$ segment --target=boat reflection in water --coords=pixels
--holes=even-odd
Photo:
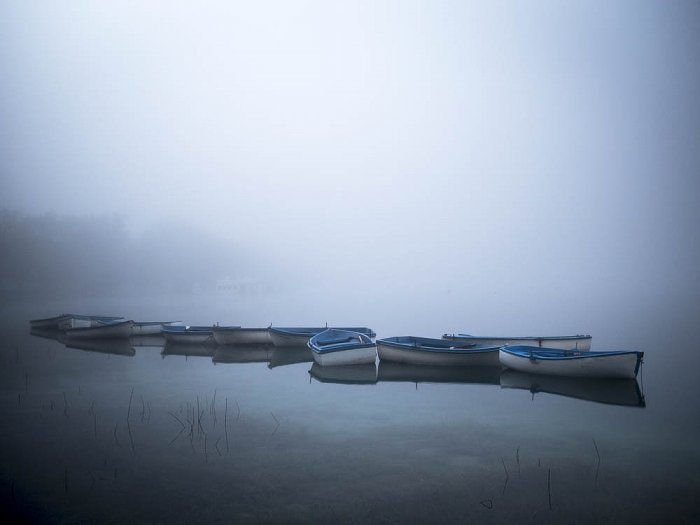
[[[32,328],[30,331],[30,335],[36,337],[53,340],[61,342],[62,340],[63,332],[57,329],[43,328]]]
[[[501,366],[442,366],[416,365],[387,361],[379,361],[377,381],[396,382],[433,383],[464,383],[494,385],[500,385]]]
[[[502,371],[500,379],[501,388],[510,388],[528,390],[533,395],[541,392],[606,404],[636,407],[645,407],[645,400],[636,379],[604,379],[573,377],[553,376],[526,373],[507,369]]]
[[[166,341],[161,352],[162,357],[171,356],[200,357],[212,357],[214,353],[215,347],[211,345],[192,343],[176,343],[174,344]]]
[[[313,358],[312,351],[306,346],[300,346],[294,347],[290,346],[290,347],[273,348],[268,366],[271,369],[279,366],[283,366],[301,363],[312,362]]]
[[[272,348],[265,345],[231,345],[229,346],[219,346],[214,349],[212,358],[213,364],[244,363],[248,363],[269,362],[272,354]]]
[[[83,339],[75,340],[66,338],[65,343],[66,348],[70,348],[99,353],[117,355],[128,356],[133,357],[135,354],[135,350],[128,338],[114,339]]]
[[[165,338],[159,335],[132,335],[130,338],[131,342],[134,347],[158,347],[162,349],[166,344]]]
[[[316,363],[314,363],[309,371],[310,376],[320,382],[325,383],[350,384],[375,384],[377,381],[377,375],[375,363],[351,365],[321,366]]]

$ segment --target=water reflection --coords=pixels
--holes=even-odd
[[[128,339],[90,339],[72,340],[70,339],[65,341],[65,347],[92,352],[117,355],[131,356],[135,356],[135,350]]]
[[[643,408],[647,404],[636,379],[599,379],[552,376],[529,374],[495,366],[476,367],[464,366],[440,366],[414,365],[380,360],[378,365],[327,366],[323,367],[315,363],[308,372],[311,378],[324,383],[359,384],[374,384],[378,382],[451,383],[499,385],[503,388],[528,390],[531,394],[546,393],[599,403]],[[134,357],[136,353],[135,347],[160,347],[163,358],[168,356],[203,357],[211,358],[214,364],[267,363],[269,368],[308,362],[313,362],[312,352],[306,347],[295,347],[276,348],[270,345],[216,345],[192,343],[171,343],[159,336],[133,336],[129,339],[92,339],[78,340],[66,339],[61,331],[35,328],[30,331],[31,336],[58,341],[68,348],[99,353]]]
[[[352,384],[375,384],[377,381],[377,373],[375,363],[366,364],[335,366],[321,366],[316,363],[314,363],[309,371],[310,376],[320,382],[325,383]]]
[[[273,348],[268,366],[270,368],[281,366],[290,365],[299,363],[312,362],[313,358],[312,352],[307,346],[297,347]]]
[[[52,329],[32,328],[30,331],[30,335],[41,338],[59,341],[63,335],[62,331],[56,329]]]
[[[211,345],[191,343],[179,343],[173,344],[169,342],[166,342],[161,353],[164,359],[167,356],[203,357],[213,357],[216,347]]]
[[[465,383],[495,385],[500,384],[500,377],[501,369],[497,366],[478,366],[474,367],[464,366],[442,366],[414,365],[396,362],[380,361],[378,369],[378,381],[396,382],[431,383]]]
[[[244,363],[269,362],[272,352],[270,347],[263,345],[237,345],[235,346],[219,346],[215,348],[212,359],[214,364],[223,363]]]
[[[541,392],[600,403],[625,406],[645,407],[645,399],[640,389],[636,379],[602,379],[552,376],[529,374],[507,369],[501,372],[500,377],[501,387],[527,390],[531,393],[534,400],[534,395]]]
[[[137,347],[158,347],[162,348],[165,344],[165,338],[159,335],[138,335],[132,336],[130,338],[132,346]]]

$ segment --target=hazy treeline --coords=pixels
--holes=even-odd
[[[138,235],[130,234],[122,218],[115,215],[81,217],[49,215],[24,215],[9,211],[0,211],[0,292],[6,297],[31,295],[44,296],[80,295],[85,296],[104,294],[150,292],[165,292],[188,293],[199,290],[215,290],[223,282],[242,288],[255,286],[257,282],[249,277],[252,263],[236,253],[234,247],[182,225],[162,226]]]

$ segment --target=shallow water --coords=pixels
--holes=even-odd
[[[659,317],[656,326],[606,325],[592,317],[593,350],[623,341],[647,354],[638,382],[606,383],[546,380],[495,370],[442,370],[391,365],[333,370],[315,368],[306,349],[247,348],[239,352],[203,347],[164,348],[158,337],[91,348],[69,348],[57,340],[29,335],[29,319],[65,310],[59,306],[29,304],[11,310],[4,323],[0,362],[0,409],[4,423],[0,438],[0,503],[12,517],[57,523],[328,522],[416,523],[511,522],[700,522],[700,470],[698,396],[694,367],[699,362],[692,338],[692,320],[676,316]],[[435,336],[458,327],[436,328],[437,320],[426,314],[422,325],[394,317],[375,327],[369,310],[366,318],[342,320],[372,326],[382,336],[409,334]],[[194,324],[221,321],[217,304],[208,310],[182,304],[175,314]],[[169,317],[166,304],[122,303],[121,307],[144,319]],[[245,325],[251,325],[242,305],[231,312]],[[265,316],[257,305],[248,305],[250,318]],[[96,311],[87,301],[82,311]],[[295,324],[310,324],[307,316]]]

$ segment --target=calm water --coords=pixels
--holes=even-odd
[[[27,304],[7,309],[0,358],[0,403],[3,429],[0,435],[0,503],[12,517],[51,523],[149,523],[368,522],[375,523],[552,522],[700,522],[699,388],[695,379],[698,362],[692,316],[677,314],[670,305],[639,306],[637,316],[627,313],[623,323],[610,323],[611,311],[597,311],[585,319],[595,349],[622,347],[647,352],[642,374],[637,382],[595,383],[540,379],[494,370],[437,370],[385,365],[319,371],[305,350],[246,349],[240,352],[164,346],[158,339],[71,349],[58,341],[29,335],[29,319],[70,310],[121,314],[143,319],[181,318],[193,324],[217,321],[247,325],[266,325],[266,314],[285,318],[276,324],[319,324],[328,320],[310,307],[281,304],[271,313],[255,301],[225,309],[222,302],[201,300],[195,304],[139,301],[89,302],[71,308],[56,304]],[[372,325],[380,337],[395,335],[439,336],[443,331],[468,330],[444,312],[379,314],[381,303],[352,318],[345,316],[335,324]],[[476,311],[469,313],[475,324],[497,326],[498,321]],[[497,333],[532,333],[512,321]]]

